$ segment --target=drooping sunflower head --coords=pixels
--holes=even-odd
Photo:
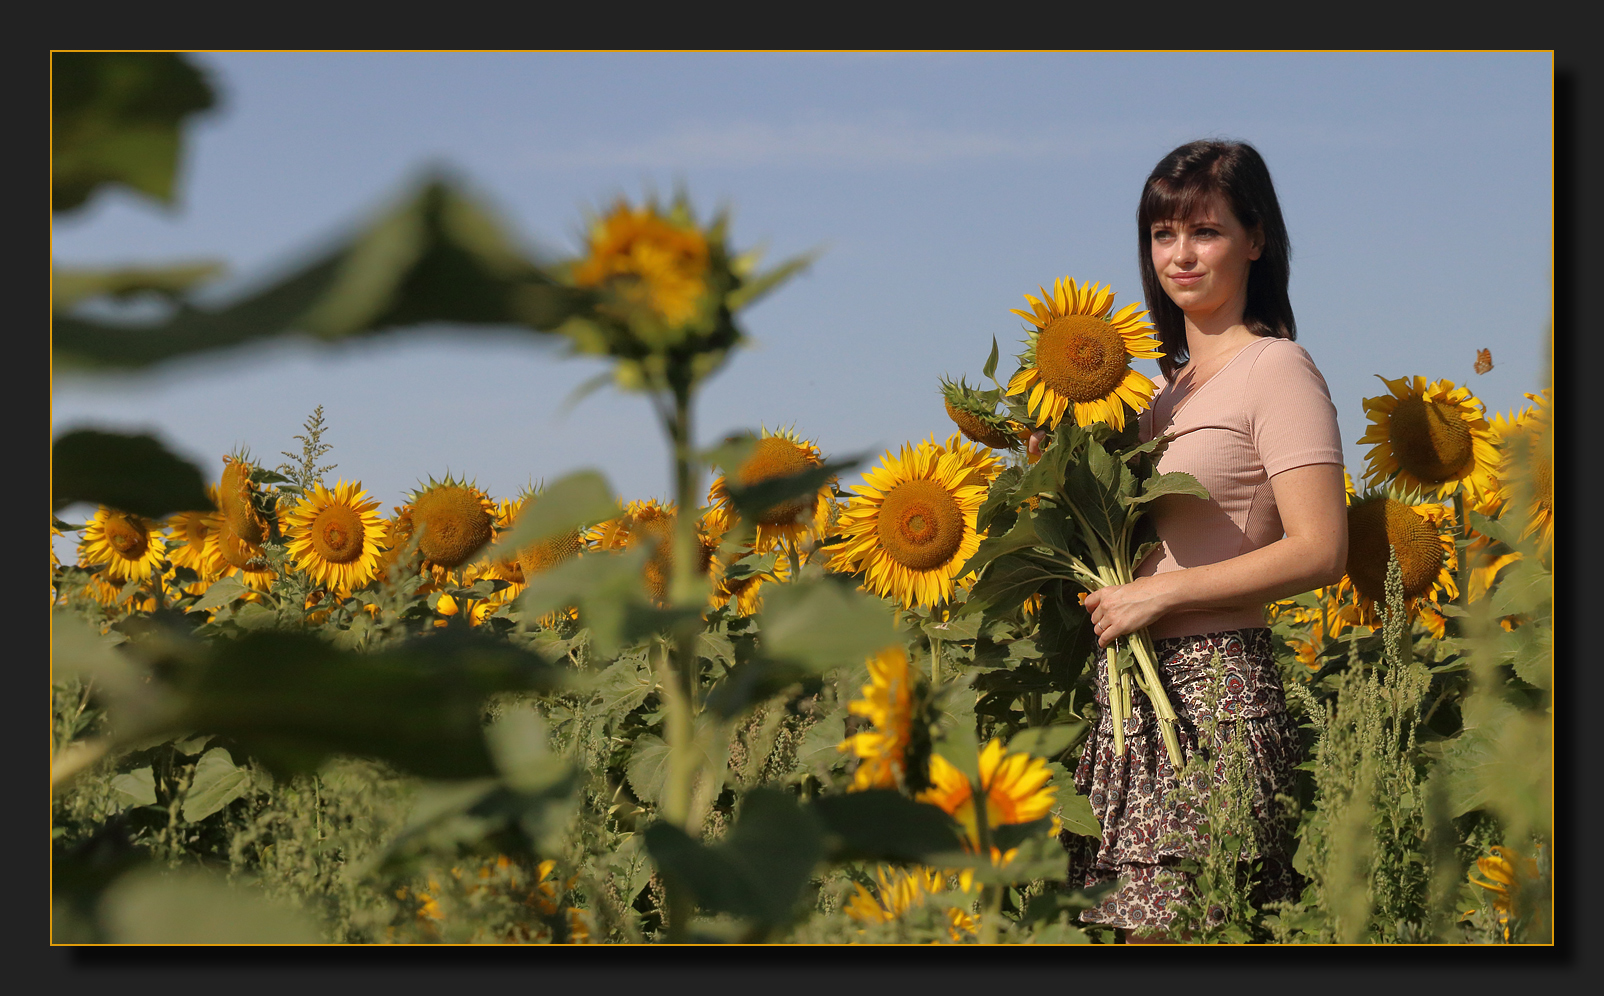
[[[297,566],[325,588],[343,595],[363,586],[376,577],[381,546],[386,531],[385,524],[375,512],[380,503],[367,497],[359,482],[339,481],[332,491],[316,482],[285,518],[288,528],[288,553]]]
[[[140,516],[101,506],[79,536],[79,560],[80,564],[104,564],[105,573],[124,582],[149,576],[159,565],[165,552],[165,543],[151,521]]]
[[[850,714],[866,717],[874,724],[873,729],[855,734],[838,745],[839,750],[851,753],[859,759],[849,791],[877,788],[902,788],[905,782],[908,751],[912,743],[915,706],[915,683],[905,649],[899,645],[887,648],[868,660],[870,683],[861,688],[861,697],[848,704]]]
[[[256,467],[250,462],[248,451],[241,450],[223,457],[224,469],[217,490],[218,505],[222,514],[232,527],[236,536],[248,543],[258,545],[266,538],[267,524],[257,507],[256,500],[257,486],[251,477]]]
[[[431,476],[427,483],[409,495],[413,528],[418,531],[420,551],[431,563],[445,569],[455,569],[466,563],[488,543],[494,534],[495,508],[488,495],[471,482],[454,480],[448,472],[445,480],[436,482]]]
[[[711,252],[708,238],[681,209],[662,212],[654,202],[636,208],[619,199],[607,214],[593,222],[588,238],[587,253],[570,271],[574,284],[581,287],[605,287],[632,306],[647,308],[669,326],[679,326],[694,318],[707,291]]]
[[[979,758],[980,789],[986,801],[986,818],[989,827],[1032,822],[1049,814],[1056,798],[1056,787],[1050,784],[1051,772],[1044,759],[1022,752],[1008,753],[1000,740],[993,739],[982,751]],[[979,846],[978,823],[974,805],[974,787],[967,776],[938,754],[930,756],[930,787],[918,796],[918,800],[935,804],[954,817],[965,830],[966,841],[972,849]]]
[[[963,379],[956,383],[944,377],[939,384],[947,415],[967,438],[993,449],[1015,450],[1022,444],[1018,433],[1022,427],[1011,419],[996,413],[994,404],[989,404],[979,391],[969,387]]]
[[[1454,518],[1451,507],[1429,503],[1411,504],[1382,493],[1370,493],[1355,500],[1348,508],[1348,538],[1347,581],[1359,596],[1366,618],[1372,617],[1374,606],[1386,602],[1386,577],[1390,555],[1398,558],[1405,600],[1410,603],[1427,598],[1434,602],[1440,593],[1455,598],[1458,588],[1453,578],[1454,546],[1452,535],[1443,528]]]
[[[818,446],[787,428],[771,430],[763,426],[750,454],[730,476],[741,486],[748,487],[766,481],[797,474],[824,463]],[[799,545],[807,535],[820,535],[828,523],[833,477],[813,493],[771,506],[756,523],[755,549],[765,553],[779,544],[789,548]],[[708,525],[716,533],[732,528],[738,517],[727,487],[726,474],[714,478],[708,497],[711,507]]]
[[[1463,488],[1472,498],[1494,486],[1498,455],[1492,430],[1484,415],[1481,403],[1468,390],[1444,379],[1429,384],[1423,376],[1383,379],[1390,393],[1362,402],[1370,423],[1359,444],[1373,444],[1367,456],[1366,482],[1374,485],[1393,480],[1406,487],[1445,496]]]
[[[1111,289],[1094,284],[1079,286],[1067,276],[1055,282],[1053,293],[1042,289],[1043,301],[1026,294],[1033,311],[1011,310],[1031,323],[1020,369],[1008,383],[1007,394],[1027,393],[1028,409],[1040,425],[1054,429],[1072,405],[1076,423],[1084,427],[1100,420],[1121,431],[1124,427],[1127,407],[1138,413],[1150,406],[1155,387],[1147,377],[1130,368],[1130,358],[1159,358],[1161,350],[1139,301],[1110,316],[1114,295]]]
[[[981,537],[975,526],[976,515],[1001,462],[953,434],[945,447],[930,440],[913,447],[905,445],[898,457],[887,452],[879,465],[867,472],[840,517],[836,527],[846,538],[829,564],[833,571],[864,574],[864,587],[909,608],[915,605],[934,606],[952,597],[958,570],[978,548]]]

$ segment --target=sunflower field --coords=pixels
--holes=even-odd
[[[1112,931],[1076,920],[1103,892],[1067,882],[1068,854],[1101,832],[1072,775],[1095,722],[1094,669],[1108,665],[1147,689],[1141,646],[1103,660],[1077,595],[1125,579],[1153,547],[1146,502],[1201,489],[1154,467],[1158,447],[1135,434],[1154,387],[1130,362],[1158,355],[1143,306],[1068,276],[1027,295],[1014,371],[997,380],[1004,351],[994,337],[977,377],[931,385],[931,435],[880,455],[834,455],[803,426],[758,428],[704,448],[694,430],[698,391],[744,341],[740,312],[808,264],[800,257],[764,270],[687,200],[617,204],[591,220],[583,253],[561,261],[525,259],[496,217],[443,178],[426,184],[349,240],[263,290],[221,306],[188,303],[163,323],[131,331],[73,310],[93,298],[153,290],[182,300],[203,274],[183,269],[54,272],[53,360],[58,369],[128,369],[286,333],[336,340],[432,322],[516,328],[610,360],[614,385],[650,398],[674,473],[674,493],[625,504],[599,472],[582,471],[501,496],[427,465],[403,504],[386,509],[362,488],[360,462],[330,449],[321,408],[275,458],[242,449],[197,468],[148,436],[80,429],[52,442],[51,931],[54,943],[1114,943]],[[1307,748],[1297,797],[1279,799],[1297,838],[1301,899],[1258,909],[1248,888],[1258,832],[1232,752],[1187,761],[1214,770],[1192,897],[1176,921],[1193,943],[1547,943],[1552,933],[1552,453],[1549,391],[1519,411],[1489,414],[1466,385],[1404,373],[1366,400],[1365,464],[1350,482],[1348,576],[1270,608],[1283,686]],[[55,54],[53,209],[69,213],[107,182],[167,200],[185,119],[211,101],[205,80],[178,55]],[[56,538],[76,537],[76,563],[57,562]],[[96,509],[83,523],[56,517],[71,506]]]

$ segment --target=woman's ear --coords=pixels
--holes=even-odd
[[[1249,261],[1255,261],[1260,258],[1266,240],[1263,233],[1262,228],[1255,227],[1250,234],[1250,249],[1248,255]]]

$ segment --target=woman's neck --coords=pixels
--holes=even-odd
[[[1209,371],[1256,338],[1244,323],[1245,294],[1239,294],[1225,305],[1209,313],[1184,313],[1184,327],[1189,359],[1187,366]]]

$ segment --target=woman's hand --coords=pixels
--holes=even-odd
[[[1105,648],[1117,638],[1135,632],[1157,620],[1170,610],[1172,603],[1170,595],[1171,584],[1164,574],[1137,579],[1127,584],[1104,587],[1084,596],[1083,605],[1089,611],[1100,648]]]

